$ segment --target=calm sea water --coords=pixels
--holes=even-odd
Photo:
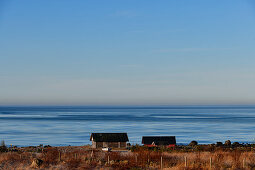
[[[0,140],[5,140],[5,143],[9,145],[11,144],[20,146],[37,145],[41,144],[57,146],[64,145],[81,145],[90,144],[89,137],[91,132],[127,132],[131,144],[140,143],[142,136],[153,135],[167,135],[176,136],[177,143],[182,144],[186,144],[193,140],[197,140],[200,143],[214,143],[218,141],[224,141],[228,139],[232,141],[245,142],[254,142],[255,136],[255,107],[218,107],[213,107],[125,107],[71,107],[0,107]]]

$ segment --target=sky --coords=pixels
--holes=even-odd
[[[255,105],[255,2],[251,0],[157,0],[74,0],[0,0],[0,105],[218,105]]]

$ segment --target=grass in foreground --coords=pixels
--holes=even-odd
[[[0,153],[0,169],[162,169],[185,169],[189,170],[202,169],[213,169],[217,170],[222,169],[237,169],[241,170],[248,169],[255,169],[255,153],[252,147],[220,147],[205,145],[200,145],[196,146],[179,146],[174,149],[150,148],[138,146],[132,146],[131,151],[113,152],[103,152],[99,150],[91,150],[90,146],[72,147],[49,147],[47,148],[37,147],[15,148],[9,149],[5,152]]]

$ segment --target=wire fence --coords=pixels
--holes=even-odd
[[[67,155],[59,153],[59,161],[62,161],[62,154],[65,160],[67,156],[68,157],[80,161],[84,161],[88,164],[96,166],[100,166],[118,168],[129,168],[134,167],[147,169],[145,168],[153,168],[160,169],[177,167],[182,168],[198,168],[217,169],[221,167],[228,168],[238,167],[242,169],[249,169],[255,167],[255,158],[252,162],[251,160],[247,161],[245,157],[238,156],[235,154],[231,155],[231,159],[227,153],[223,154],[216,154],[208,158],[206,155],[201,155],[201,153],[192,153],[189,157],[188,154],[179,153],[175,154],[168,153],[150,152],[151,153],[144,152],[140,153],[122,152],[93,152],[93,151],[89,154],[85,155],[77,153]],[[225,156],[226,160],[223,160]]]
[[[143,169],[165,169],[169,168],[182,169],[227,169],[255,169],[255,151],[240,151],[236,150],[230,151],[219,151],[211,152],[207,151],[197,152],[181,152],[175,151],[171,152],[149,151],[144,151],[142,150],[133,152],[129,151],[122,151],[104,152],[100,150],[83,149],[78,147],[76,149],[72,148],[64,147],[62,149],[58,148],[49,148],[41,150],[34,150],[34,152],[8,152],[0,154],[0,161],[13,160],[17,163],[18,162],[31,164],[30,160],[39,159],[41,164],[34,164],[37,166],[42,166],[46,168],[52,165],[64,165],[70,168],[69,169],[81,167],[85,169],[96,168],[103,168],[107,167],[117,169],[130,169],[134,168]]]

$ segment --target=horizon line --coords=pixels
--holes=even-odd
[[[140,107],[151,108],[155,107],[160,108],[177,107],[255,107],[255,104],[199,104],[181,105],[183,104],[177,105],[102,105],[104,104],[100,105],[1,105],[0,103],[0,107],[64,107],[82,107],[93,108],[93,107],[100,108],[123,108],[128,107],[133,108],[131,107],[138,108]]]

